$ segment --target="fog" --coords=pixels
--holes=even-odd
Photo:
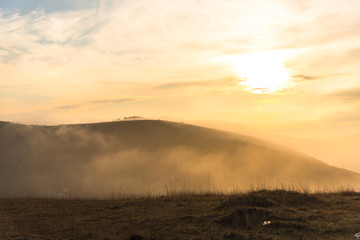
[[[189,125],[160,121],[143,120],[145,121],[125,121],[95,124],[52,126],[30,126],[0,122],[1,139],[0,144],[0,196],[84,197],[106,198],[111,197],[122,197],[138,195],[160,195],[184,192],[199,192],[218,191],[228,193],[258,188],[275,188],[282,187],[303,190],[318,190],[331,191],[340,188],[355,188],[360,179],[359,175],[348,171],[335,168],[307,156],[293,152],[257,139]]]
[[[269,139],[280,144],[288,147],[293,149],[297,149],[308,154],[317,158],[325,161],[331,165],[336,166],[354,171],[360,174],[360,158],[359,151],[360,135],[356,135],[352,136],[324,139],[307,139],[295,138],[280,136],[276,136],[272,135],[274,136],[269,136]]]
[[[319,130],[319,126],[314,126],[306,128],[302,128],[295,130],[295,126],[289,131],[286,130],[282,131],[268,126],[266,128],[259,128],[243,125],[237,123],[231,122],[194,121],[193,123],[197,125],[206,126],[227,131],[254,136],[299,152],[305,153],[330,165],[360,173],[360,158],[359,151],[360,135],[358,131],[348,133],[326,127],[325,130]]]

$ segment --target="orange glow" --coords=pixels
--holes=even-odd
[[[282,52],[281,52],[257,52],[239,56],[232,60],[231,64],[232,64],[234,69],[241,80],[240,84],[247,86],[247,90],[256,93],[272,93],[283,89],[290,85],[290,75],[289,70],[284,67],[283,63],[288,55]]]

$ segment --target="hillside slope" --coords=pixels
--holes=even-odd
[[[90,124],[51,126],[29,126],[4,122],[0,122],[0,195],[5,196],[32,195],[49,196],[69,194],[73,196],[102,196],[110,194],[161,194],[165,192],[218,189],[228,191],[258,186],[271,187],[288,186],[298,188],[324,188],[328,191],[340,186],[351,187],[360,181],[359,175],[349,171],[332,167],[318,160],[274,146],[269,143],[249,137],[191,125],[155,120],[137,120]]]

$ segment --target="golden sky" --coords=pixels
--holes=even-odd
[[[336,139],[360,136],[360,0],[354,0],[176,0],[125,0],[121,1],[101,0],[22,0],[0,1],[0,120],[39,124],[49,124],[108,121],[130,115],[206,124],[234,131],[245,128],[299,138],[324,139]]]

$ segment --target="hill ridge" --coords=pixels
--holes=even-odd
[[[313,158],[252,137],[194,125],[160,120],[137,120],[131,121],[104,122],[89,124],[79,124],[48,126],[15,124],[0,122],[1,143],[0,149],[0,192],[4,195],[53,195],[69,188],[73,194],[81,196],[100,195],[115,189],[131,194],[142,194],[149,192],[160,194],[170,187],[174,190],[201,191],[212,189],[228,191],[235,189],[244,189],[259,185],[272,187],[283,186],[314,189],[319,188],[353,187],[355,182],[360,182],[360,175],[350,171],[333,167]]]

